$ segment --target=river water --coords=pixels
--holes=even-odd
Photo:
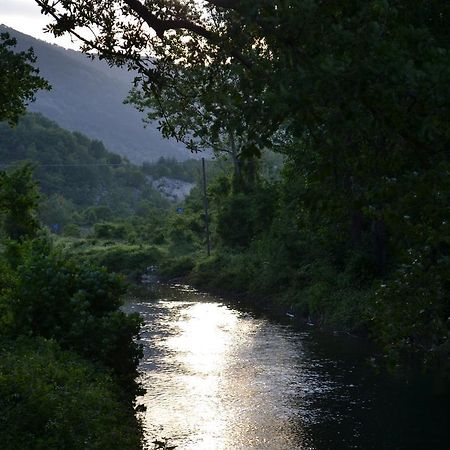
[[[236,307],[219,298],[198,292],[187,286],[159,286],[156,296],[129,299],[127,310],[141,313],[145,321],[141,337],[145,349],[140,368],[142,383],[147,392],[140,400],[146,407],[143,419],[148,449],[153,448],[153,439],[170,438],[170,445],[176,445],[177,450],[344,450],[348,449],[377,450],[438,450],[448,448],[448,395],[443,394],[443,386],[420,378],[413,380],[397,379],[373,369],[367,347],[360,339],[320,332],[311,327],[300,329],[274,321],[258,313]]]

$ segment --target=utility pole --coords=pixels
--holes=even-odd
[[[207,195],[206,176],[205,164],[205,160],[202,156],[202,161],[203,183],[203,188],[204,202],[205,222],[205,226],[207,245],[207,255],[210,256],[211,252],[210,236],[209,229],[209,224],[208,203]]]

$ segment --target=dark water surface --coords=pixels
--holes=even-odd
[[[371,449],[384,450],[437,450],[449,448],[448,395],[443,394],[443,387],[429,380],[417,379],[409,382],[378,373],[367,362],[370,354],[360,339],[321,333],[310,327],[300,330],[273,321],[257,313],[239,309],[216,297],[198,292],[186,286],[160,286],[157,299],[130,299],[126,309],[141,313],[145,321],[142,337],[144,356],[141,364],[142,382],[147,392],[141,400],[147,407],[143,417],[149,449],[154,438],[169,437],[178,450],[288,450],[292,449],[317,450]]]

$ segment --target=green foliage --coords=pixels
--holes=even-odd
[[[157,267],[158,275],[168,279],[172,279],[185,276],[190,273],[195,266],[195,262],[191,256],[181,256],[179,257],[167,258],[163,259],[161,263]]]
[[[53,194],[46,198],[43,198],[39,206],[39,217],[42,222],[52,227],[56,227],[65,231],[78,217],[75,205],[70,200],[66,200],[61,194]]]
[[[217,234],[225,245],[232,247],[246,247],[250,244],[251,240],[255,238],[269,227],[272,221],[274,206],[274,197],[273,192],[269,192],[268,186],[257,186],[252,191],[245,193],[233,193],[219,202],[217,216]]]
[[[39,197],[37,184],[33,179],[33,170],[31,164],[25,164],[20,167],[9,171],[0,171],[0,218],[4,232],[10,239],[17,240],[34,237],[39,227],[35,212],[38,202]]]
[[[235,176],[240,176],[240,164],[246,160],[261,156],[262,148],[268,144],[272,135],[275,131],[267,117],[255,112],[265,107],[258,96],[247,96],[240,83],[239,76],[235,73],[238,68],[228,65],[180,65],[178,61],[166,61],[166,70],[176,74],[157,88],[150,86],[146,78],[136,78],[133,88],[127,100],[145,114],[145,122],[157,121],[159,130],[165,138],[174,138],[185,143],[186,147],[193,152],[205,150],[213,151],[216,156],[228,156],[235,166]]]
[[[164,210],[158,210],[149,206],[144,204],[145,205],[141,205],[141,209],[137,211],[137,215],[131,220],[132,228],[137,236],[137,241],[138,241],[145,245],[151,244],[160,245],[164,244],[166,241],[167,222],[168,212]]]
[[[135,342],[141,323],[138,315],[126,315],[120,309],[124,287],[120,279],[91,265],[77,265],[52,250],[47,239],[35,237],[39,228],[36,216],[38,196],[37,187],[32,177],[32,165],[26,164],[8,172],[0,171],[0,212],[2,241],[0,252],[0,441],[5,450],[24,449],[99,449],[121,448],[131,450],[141,448],[141,434],[132,406],[139,389],[135,381],[141,349]],[[38,71],[30,65],[35,59],[32,51],[14,54],[10,49],[16,42],[3,33],[0,37],[0,120],[14,124],[25,109],[25,101],[33,101],[35,90],[48,87],[47,83],[37,76]],[[6,124],[0,124],[2,135],[0,154],[8,163],[10,157],[24,156],[24,147],[16,144]],[[62,132],[55,147],[63,148],[64,136]],[[52,210],[49,214],[52,220],[59,215]],[[35,150],[33,142],[28,150]],[[57,196],[52,203],[59,202]]]
[[[105,221],[112,220],[114,215],[113,212],[109,206],[102,205],[100,206],[90,206],[83,211],[82,216],[82,222],[89,225],[96,224],[94,223]]]
[[[74,258],[79,261],[88,261],[95,265],[104,267],[112,272],[119,273],[127,276],[127,277],[136,281],[142,274],[146,273],[148,267],[155,265],[162,259],[162,253],[157,247],[139,244],[114,243],[113,241],[108,241],[100,242],[95,245],[89,245],[89,242],[81,241],[82,247],[76,245],[65,249],[65,252],[73,255]]]
[[[102,239],[125,239],[129,231],[129,226],[123,223],[109,223],[103,222],[94,224],[94,237]]]
[[[199,260],[188,278],[190,282],[203,288],[215,291],[224,291],[229,293],[244,294],[250,294],[249,285],[251,279],[252,271],[248,264],[248,256],[229,252],[221,252],[208,258],[204,258]]]
[[[0,321],[9,325],[1,330],[4,335],[14,337],[24,335],[36,337],[40,336],[57,341],[63,348],[73,351],[92,361],[100,363],[110,370],[121,383],[129,389],[128,394],[132,399],[136,391],[134,381],[138,360],[140,356],[140,348],[133,340],[139,332],[140,318],[135,315],[127,315],[120,311],[121,302],[120,297],[124,292],[124,286],[119,278],[93,266],[85,263],[81,265],[68,260],[49,249],[45,241],[37,240],[22,247],[22,261],[9,288],[2,292],[0,303],[3,316]]]
[[[39,70],[32,65],[36,60],[32,48],[25,52],[14,52],[13,49],[16,44],[16,40],[10,37],[8,33],[0,33],[0,121],[6,121],[11,125],[17,124],[18,117],[25,113],[27,102],[34,101],[36,91],[40,89],[50,89],[49,84],[42,78],[38,76]]]
[[[379,286],[375,295],[376,300],[373,310],[374,329],[379,340],[388,350],[392,361],[396,364],[412,361],[415,365],[424,358],[428,366],[438,366],[445,367],[450,356],[450,349],[448,327],[448,322],[450,315],[450,306],[448,300],[448,294],[450,287],[450,261],[448,255],[438,258],[429,251],[432,249],[425,249],[421,252],[411,251],[408,259]]]
[[[64,236],[69,237],[78,238],[81,236],[81,232],[80,227],[74,224],[68,224],[68,225],[64,227]]]
[[[172,251],[180,253],[191,251],[195,249],[196,239],[195,231],[198,231],[197,223],[195,219],[186,214],[182,215],[174,215],[169,219],[168,228],[168,234],[171,244]]]
[[[41,338],[35,339],[21,338],[15,342],[0,340],[0,433],[0,440],[4,450],[28,449],[33,450],[88,449],[105,450],[115,448],[130,450],[141,448],[139,427],[125,405],[121,403],[112,380],[94,366],[73,353],[61,350],[55,342]]]
[[[167,158],[161,157],[154,163],[143,163],[142,168],[143,172],[155,179],[159,179],[163,177],[171,178],[188,182],[195,182],[199,179],[200,173],[200,161],[198,160],[191,159],[184,161],[178,161],[173,158]]]

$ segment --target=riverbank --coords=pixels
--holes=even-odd
[[[172,247],[94,240],[65,241],[64,251],[80,261],[90,261],[122,274],[132,283],[138,282],[142,274],[151,277],[159,276],[164,280],[181,279],[186,283],[204,291],[235,299],[259,309],[271,311],[274,315],[336,333],[348,334],[371,340],[376,348],[382,362],[395,370],[425,370],[431,372],[445,372],[450,376],[449,365],[445,348],[436,345],[430,353],[424,350],[433,343],[434,328],[427,329],[426,311],[424,307],[416,334],[410,335],[410,331],[414,324],[417,305],[411,304],[411,311],[405,309],[405,314],[389,316],[386,312],[397,304],[398,300],[393,304],[391,299],[393,292],[385,294],[382,280],[371,277],[355,277],[355,269],[341,272],[324,260],[313,260],[308,264],[306,260],[289,268],[284,262],[279,268],[276,259],[269,263],[254,251],[231,252],[225,249],[218,249],[208,258],[199,251],[187,252],[181,248],[178,255]],[[428,340],[420,339],[426,331]],[[394,334],[399,340],[390,340]]]
[[[163,267],[163,272],[157,271],[163,281],[185,283],[215,295],[243,303],[263,311],[267,311],[278,317],[285,317],[329,331],[347,333],[367,338],[370,336],[368,314],[361,311],[367,302],[367,297],[372,293],[370,286],[362,286],[352,289],[347,286],[338,287],[333,290],[330,285],[306,289],[304,286],[294,286],[292,280],[285,279],[283,283],[271,283],[269,279],[264,283],[259,279],[255,280],[252,271],[245,268],[245,264],[236,260],[246,258],[219,254],[214,254],[210,257],[199,257],[195,262],[187,257],[179,258],[165,258],[159,267]],[[359,296],[358,302],[353,300]],[[341,301],[335,301],[339,297]]]
[[[403,323],[380,314],[379,281],[367,280],[356,281],[352,275],[340,274],[325,266],[313,266],[309,271],[309,276],[293,273],[288,276],[282,273],[274,276],[275,268],[271,268],[261,273],[257,271],[250,253],[234,254],[217,251],[211,257],[197,256],[195,261],[187,256],[179,257],[166,257],[163,262],[165,280],[178,279],[199,289],[248,304],[255,308],[269,311],[273,314],[293,322],[310,325],[329,332],[357,336],[365,340],[370,340],[377,356],[377,364],[387,366],[394,372],[402,372],[406,377],[409,372],[424,371],[447,379],[450,375],[449,366],[444,349],[438,349],[426,356],[423,351],[411,352],[410,347],[386,346],[386,340],[390,334],[385,331],[398,328],[397,334],[403,333]],[[409,323],[410,317],[403,319]],[[422,362],[425,357],[428,363]]]

